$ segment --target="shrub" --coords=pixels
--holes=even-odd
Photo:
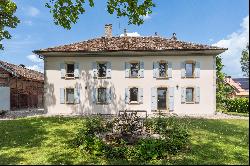
[[[225,99],[224,101],[224,105],[225,109],[229,112],[245,113],[249,113],[249,99],[247,98],[235,98],[231,99]]]
[[[147,131],[151,131],[151,134],[147,133],[149,135],[141,135],[142,133],[137,131],[141,131],[143,127],[140,122],[138,118],[134,115],[124,115],[110,122],[99,117],[92,118],[88,118],[84,121],[84,125],[79,131],[73,141],[73,145],[83,150],[89,154],[97,156],[104,157],[108,159],[127,160],[134,161],[147,162],[153,159],[162,159],[168,155],[172,155],[177,153],[185,148],[189,140],[189,135],[185,126],[179,124],[177,118],[154,118],[147,120],[145,126],[147,129]],[[111,141],[106,139],[106,135],[111,136],[119,138],[119,141]],[[135,137],[137,141],[128,141],[131,137]],[[114,127],[112,133],[110,126]],[[107,131],[109,132],[107,135]]]

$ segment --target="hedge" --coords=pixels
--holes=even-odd
[[[246,113],[249,113],[249,99],[247,98],[234,98],[232,99],[225,99],[224,102],[224,106],[228,112]]]

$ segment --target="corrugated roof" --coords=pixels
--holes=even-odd
[[[176,50],[227,50],[227,48],[223,48],[201,44],[198,44],[171,39],[163,38],[158,36],[144,37],[132,37],[126,36],[128,37],[116,37],[104,38],[106,37],[97,38],[71,44],[54,47],[43,49],[33,51],[36,53],[51,52],[91,52],[112,51],[153,51]]]
[[[0,59],[0,67],[1,67],[7,71],[17,76],[20,76],[29,80],[42,81],[44,81],[44,74],[40,72],[33,70],[25,68],[21,66],[16,65],[2,61]]]

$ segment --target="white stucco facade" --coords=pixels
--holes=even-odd
[[[172,113],[189,115],[194,114],[214,114],[216,109],[216,85],[215,81],[216,77],[215,60],[215,55],[186,55],[146,56],[117,56],[113,57],[101,56],[96,57],[86,56],[61,56],[44,56],[45,68],[45,99],[44,106],[46,111],[50,114],[95,114],[99,113],[104,114],[117,114],[119,110],[145,110],[149,114],[156,112],[151,110],[151,87],[172,87],[174,90],[174,107]],[[153,78],[153,62],[161,60],[165,60],[172,63],[172,78],[168,79],[159,79]],[[110,104],[100,105],[93,103],[92,92],[93,87],[101,87],[112,87],[112,99]],[[79,104],[64,104],[60,103],[60,88],[75,87],[76,85],[80,88],[80,93]],[[111,79],[97,79],[93,78],[92,63],[96,61],[107,61],[111,63]],[[131,61],[144,61],[144,78],[125,78],[125,71],[124,67],[125,63]],[[196,61],[200,63],[200,78],[181,78],[181,63],[188,60]],[[189,104],[185,103],[181,103],[181,87],[200,87],[200,99],[199,103],[195,103]],[[77,62],[79,65],[79,69],[80,77],[75,79],[65,80],[61,76],[60,64],[67,62]],[[125,89],[131,86],[135,86],[143,89],[143,104],[125,104]]]

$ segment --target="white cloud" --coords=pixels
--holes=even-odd
[[[26,68],[33,70],[38,71],[43,73],[43,66],[39,65],[35,65],[31,66],[27,66]]]
[[[32,6],[30,6],[27,11],[29,16],[33,17],[37,16],[40,12],[38,9]]]
[[[223,39],[212,45],[228,48],[228,50],[222,54],[221,55],[223,59],[222,61],[224,65],[225,65],[223,70],[224,70],[225,73],[232,76],[233,77],[242,77],[243,74],[242,74],[240,61],[241,55],[242,50],[246,48],[246,46],[249,41],[249,16],[246,16],[240,25],[241,28],[236,32],[234,32],[226,37],[226,39]]]
[[[31,20],[27,20],[23,22],[25,24],[31,26],[33,25],[33,22]]]
[[[127,33],[127,36],[135,37],[139,37],[141,35],[137,32],[133,32],[131,33]],[[124,34],[121,34],[120,37],[124,37]]]
[[[145,16],[140,17],[145,21],[151,19],[152,17],[148,14]]]
[[[30,54],[32,55],[28,55],[27,58],[31,61],[35,63],[41,63],[44,61],[37,56],[38,55]]]

